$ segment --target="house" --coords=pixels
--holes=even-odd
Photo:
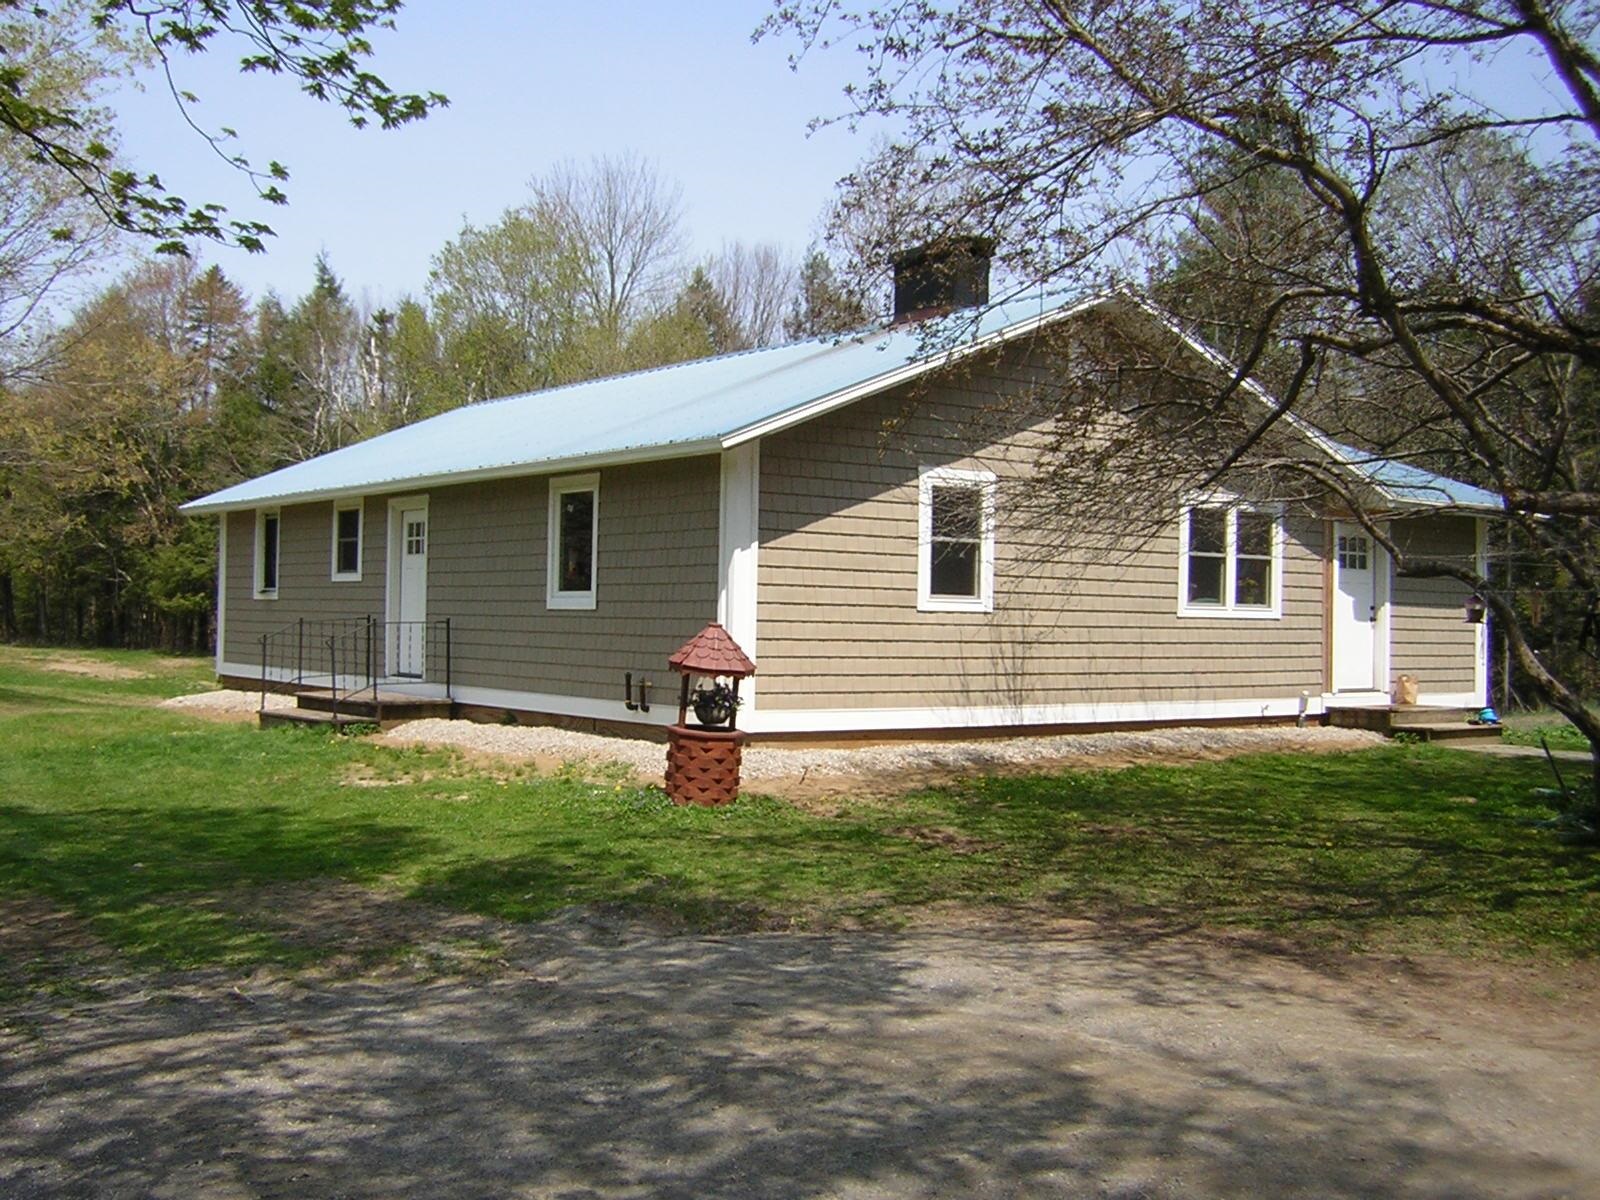
[[[756,737],[1281,719],[1385,702],[1399,674],[1415,677],[1424,703],[1473,707],[1486,703],[1486,629],[1463,618],[1464,587],[1452,581],[1396,576],[1381,545],[1335,511],[1301,512],[1207,496],[1170,513],[1160,534],[1112,559],[1023,554],[1030,534],[995,506],[997,479],[1014,463],[1016,443],[975,437],[961,415],[996,406],[1040,331],[1065,328],[1108,306],[1130,307],[1202,359],[1211,353],[1152,311],[1124,297],[1036,298],[987,306],[987,263],[975,241],[980,276],[942,294],[919,260],[902,260],[897,302],[906,315],[972,299],[954,343],[928,338],[929,325],[908,319],[861,335],[742,353],[475,404],[222,490],[184,507],[220,518],[217,675],[244,687],[335,675],[450,699],[467,710],[634,726],[671,723],[666,657],[715,618],[759,664],[738,723]],[[1397,462],[1375,462],[1302,426],[1300,433],[1380,509],[1398,540],[1465,560],[1484,556],[1484,518],[1500,507],[1494,495]]]

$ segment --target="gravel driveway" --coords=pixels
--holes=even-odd
[[[1538,1198],[1600,1196],[1600,1104],[1593,976],[1529,981],[1501,967],[1354,963],[1312,967],[1193,937],[1112,937],[1086,928],[935,930],[894,935],[675,937],[577,912],[538,926],[476,923],[452,933],[495,938],[497,961],[472,978],[399,972],[339,979],[190,975],[126,979],[103,999],[10,1014],[0,1038],[0,1196],[29,1197],[683,1197],[1257,1197]]]

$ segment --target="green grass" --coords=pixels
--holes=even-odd
[[[668,916],[688,928],[896,924],[938,905],[1261,931],[1315,946],[1584,957],[1600,949],[1600,853],[1562,843],[1529,823],[1550,814],[1530,797],[1547,780],[1544,765],[1409,745],[1331,756],[1258,756],[1215,763],[984,780],[816,813],[757,795],[724,810],[678,809],[655,792],[566,773],[480,772],[447,752],[388,749],[363,739],[204,721],[152,707],[152,698],[199,685],[208,666],[133,655],[94,656],[147,676],[109,681],[44,671],[39,653],[0,648],[0,905],[21,900],[72,913],[120,953],[161,965],[299,963],[362,950],[349,930],[313,940],[287,933],[295,907],[332,881],[512,920],[537,919],[569,905],[602,903]]]
[[[1553,750],[1573,750],[1586,751],[1590,749],[1587,739],[1564,716],[1552,710],[1539,710],[1530,712],[1504,715],[1504,740],[1511,744],[1535,746],[1546,744]]]

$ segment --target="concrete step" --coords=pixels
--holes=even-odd
[[[316,727],[342,732],[354,727],[370,727],[375,723],[371,717],[304,709],[268,709],[258,712],[258,725],[262,728],[293,725]]]
[[[381,691],[375,697],[366,691],[356,696],[340,696],[336,702],[331,692],[324,689],[306,689],[295,693],[300,710],[354,715],[368,722],[391,723],[435,717],[449,718],[454,708],[450,701]]]

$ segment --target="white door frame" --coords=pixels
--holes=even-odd
[[[427,539],[427,552],[431,559],[432,545],[431,517],[428,517],[428,496],[423,494],[393,498],[388,501],[386,529],[386,566],[385,615],[386,629],[392,630],[396,628],[392,623],[401,619],[398,607],[404,544],[404,531],[402,527],[402,512],[409,510],[422,509],[428,522]],[[392,677],[396,674],[398,647],[395,635],[392,631],[384,638],[385,674]],[[427,594],[425,580],[422,609],[425,620]]]
[[[1392,560],[1385,548],[1356,522],[1334,520],[1328,549],[1332,574],[1329,600],[1332,607],[1330,622],[1330,663],[1329,694],[1335,693],[1340,649],[1338,607],[1340,586],[1338,556],[1338,539],[1341,532],[1358,534],[1367,538],[1371,544],[1371,565],[1373,580],[1373,655],[1371,692],[1387,694],[1389,690],[1391,627]],[[1388,523],[1379,523],[1379,528],[1388,536]]]

